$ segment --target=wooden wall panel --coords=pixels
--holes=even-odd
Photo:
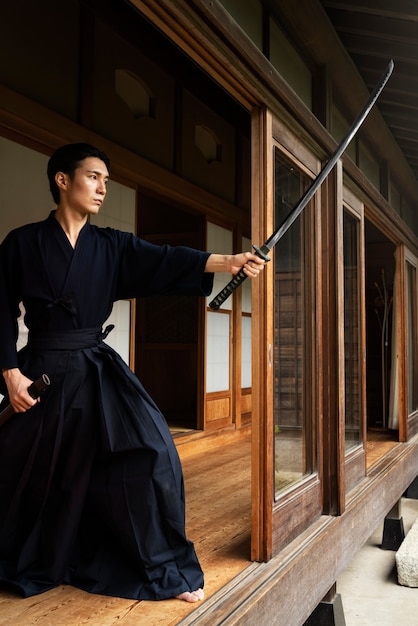
[[[230,393],[228,396],[212,398],[210,396],[206,399],[205,422],[205,427],[210,430],[217,429],[232,425],[232,405]]]

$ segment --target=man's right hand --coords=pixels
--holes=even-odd
[[[28,389],[33,381],[24,376],[19,368],[14,368],[10,369],[5,369],[2,371],[7,387],[10,405],[11,404],[15,412],[25,412],[37,403],[37,400],[32,398],[28,393]]]

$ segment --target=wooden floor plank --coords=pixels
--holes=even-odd
[[[0,624],[4,625],[23,626],[42,625],[73,626],[85,624],[92,626],[112,626],[117,620],[120,624],[134,603],[130,600],[123,600],[116,598],[92,595],[71,587],[62,586],[43,594],[29,598],[17,599],[15,595],[2,592],[2,603],[0,607]]]

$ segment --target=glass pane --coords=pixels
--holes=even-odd
[[[305,296],[308,292],[312,283],[310,275],[311,268],[306,267],[304,256],[304,224],[307,219],[308,207],[279,242],[275,254],[275,282],[274,291],[275,313],[274,344],[274,402],[275,454],[275,490],[276,494],[296,483],[302,478],[313,471],[312,450],[313,416],[309,393],[311,374],[308,370],[307,363],[312,362],[308,353],[312,341],[307,332],[311,322],[312,310],[305,310]],[[302,173],[281,157],[280,153],[276,150],[274,179],[275,185],[275,229],[281,225],[302,195],[309,181]]]
[[[252,343],[252,322],[251,317],[243,316],[242,319],[242,379],[241,384],[242,388],[250,388],[252,385],[252,349],[251,351]]]
[[[230,318],[229,314],[223,314],[208,312],[207,317],[207,332],[206,369],[206,390],[208,393],[218,391],[224,391],[229,389],[230,355]]]
[[[241,365],[242,369],[241,373],[242,377],[241,386],[243,389],[252,387],[252,321],[251,317],[252,305],[251,296],[252,284],[252,280],[246,280],[242,285],[242,313],[241,317],[242,321],[242,361]],[[242,250],[251,250],[252,247],[249,239],[242,237]]]
[[[251,314],[252,310],[252,280],[246,280],[240,288],[242,295],[242,313],[247,313]],[[243,237],[242,240],[241,251],[252,251],[252,247],[251,242],[248,238]]]
[[[417,296],[416,283],[416,268],[407,262],[407,299],[407,365],[408,387],[408,414],[415,412],[418,407],[418,396],[417,365],[416,342],[417,333],[416,324],[416,300]]]
[[[345,210],[343,221],[344,271],[344,343],[345,365],[345,445],[347,450],[357,446],[360,442],[361,392],[360,369],[359,357],[360,353],[359,308],[359,281],[358,252],[359,238],[358,233],[359,221]]]

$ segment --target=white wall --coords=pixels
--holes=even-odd
[[[45,219],[54,207],[52,197],[49,191],[49,186],[46,172],[48,157],[44,155],[6,139],[0,137],[0,240],[4,239],[5,235],[13,228],[31,222]]]

